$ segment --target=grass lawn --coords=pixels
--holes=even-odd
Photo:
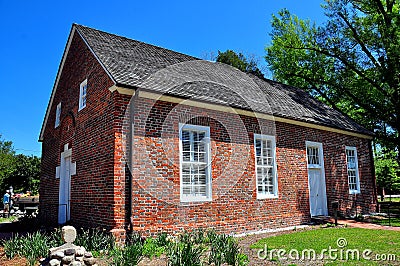
[[[18,219],[16,218],[18,217],[13,216],[7,217],[9,218],[4,218],[0,216],[0,223],[8,222],[12,222]]]
[[[381,225],[387,226],[391,225],[390,226],[400,227],[400,218],[391,218],[390,221],[390,225],[389,223],[389,219],[386,217],[382,219],[376,219],[372,218],[368,220],[370,222]]]
[[[325,265],[400,265],[400,232],[396,231],[363,229],[357,228],[319,228],[321,229],[302,231],[262,239],[250,247],[257,249],[265,249],[267,246],[267,253],[261,251],[261,256],[267,256],[266,260],[270,260],[288,264],[296,265],[296,263],[304,262],[308,265],[313,262],[313,253],[309,250],[314,250],[318,264],[322,263],[321,256]],[[392,260],[388,262],[388,256]],[[359,259],[356,258],[359,253]]]
[[[385,196],[384,201],[379,200],[381,199],[378,195],[378,202],[389,202],[391,200],[393,202],[400,202],[400,197],[392,197],[390,200],[390,197],[386,197]]]

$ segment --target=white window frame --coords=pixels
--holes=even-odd
[[[310,169],[321,169],[322,171],[323,177],[325,180],[324,161],[323,147],[322,143],[309,141],[306,141],[306,156],[307,168]],[[308,148],[317,148],[319,155],[318,153],[319,160],[319,164],[311,164],[310,165],[308,156],[309,156],[308,152]]]
[[[85,79],[80,85],[79,102],[79,107],[78,111],[79,111],[86,107],[87,95],[87,79]]]
[[[352,146],[347,146],[345,147],[346,161],[346,170],[348,179],[349,193],[350,194],[359,194],[361,193],[360,188],[359,173],[358,162],[358,158],[357,151],[356,147]],[[349,167],[348,156],[347,151],[354,151],[354,155],[355,159],[354,168],[349,169]],[[350,186],[350,181],[349,170],[351,170],[355,171],[355,181],[356,189],[351,189]]]
[[[187,124],[183,124],[179,123],[179,142],[180,164],[180,202],[195,202],[208,201],[212,201],[212,189],[211,166],[211,161],[210,128],[207,126],[203,126]],[[183,159],[182,130],[183,132],[185,130],[201,132],[205,132],[205,146],[206,156],[205,154],[206,166],[205,170],[206,176],[206,196],[184,195],[183,192],[183,170],[182,172],[184,162]]]
[[[56,128],[60,125],[61,109],[61,102],[57,105],[56,109],[55,124],[55,128]]]
[[[258,134],[254,134],[254,159],[255,169],[256,187],[257,199],[279,198],[278,197],[278,180],[277,175],[276,154],[276,140],[274,136]],[[273,193],[260,193],[258,190],[259,185],[258,182],[257,168],[260,167],[267,167],[264,165],[258,165],[257,162],[256,140],[258,140],[258,139],[262,140],[271,141],[272,157],[273,155],[272,164],[272,168],[273,174],[272,172],[273,184]]]

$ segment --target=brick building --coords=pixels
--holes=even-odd
[[[146,234],[163,231],[174,232],[178,230],[199,227],[213,227],[220,231],[241,233],[279,227],[293,226],[310,221],[311,217],[332,214],[332,201],[339,201],[339,209],[342,215],[352,215],[374,211],[376,204],[376,193],[371,146],[372,133],[339,112],[314,99],[300,89],[250,75],[224,64],[206,61],[155,46],[74,24],[71,30],[50,99],[40,135],[42,144],[41,211],[48,222],[61,223],[70,222],[77,225],[103,226],[122,238],[129,229],[141,231]]]

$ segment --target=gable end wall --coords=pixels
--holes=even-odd
[[[49,116],[44,130],[42,148],[42,168],[40,194],[41,214],[47,222],[56,223],[58,214],[59,181],[56,177],[56,167],[60,165],[60,154],[64,149],[64,145],[68,143],[69,147],[72,151],[72,162],[76,162],[76,175],[71,176],[71,223],[81,226],[101,226],[111,229],[119,226],[116,221],[123,219],[117,216],[114,220],[114,205],[119,202],[114,190],[114,172],[120,171],[114,167],[114,162],[116,150],[114,141],[121,129],[114,117],[120,115],[120,107],[123,97],[116,92],[111,93],[108,89],[114,84],[76,31],[73,38],[67,54],[55,93],[53,103],[49,110]],[[88,80],[87,97],[87,106],[78,112],[80,83],[86,79]],[[59,127],[54,128],[56,108],[58,102],[62,102],[61,122]]]

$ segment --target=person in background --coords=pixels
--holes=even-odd
[[[9,217],[10,211],[10,196],[11,198],[9,190],[6,190],[6,192],[3,197],[3,203],[4,207],[3,212],[3,217],[6,217],[6,213],[7,213],[7,217]]]

